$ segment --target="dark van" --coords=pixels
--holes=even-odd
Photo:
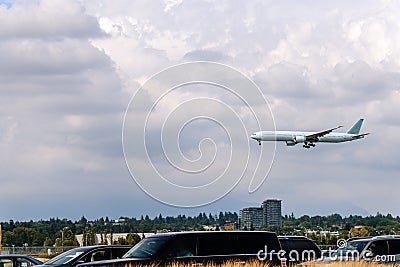
[[[295,263],[306,261],[316,260],[321,258],[321,251],[317,244],[314,241],[303,236],[279,236],[278,238],[280,242],[282,248],[285,252],[285,258],[289,260],[289,262],[297,262]]]
[[[242,262],[252,260],[257,260],[261,258],[267,262],[271,262],[275,264],[280,264],[277,253],[281,250],[280,244],[275,233],[259,231],[224,231],[206,232],[185,232],[158,234],[145,238],[126,253],[121,260],[103,261],[90,263],[80,264],[79,267],[111,266],[122,266],[126,264],[140,265],[149,264],[165,264],[174,262],[195,264],[214,263],[218,264],[228,261]]]

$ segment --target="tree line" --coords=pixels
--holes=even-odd
[[[132,233],[125,239],[114,240],[112,237],[113,242],[119,244],[128,244],[137,242],[137,236],[143,237],[143,233],[193,230],[203,230],[203,225],[216,225],[219,227],[224,225],[226,221],[236,222],[239,219],[237,213],[225,212],[220,212],[219,215],[201,213],[197,216],[191,216],[179,215],[175,217],[171,216],[163,217],[161,214],[152,219],[147,215],[140,218],[135,218],[121,217],[117,220],[111,220],[107,217],[90,221],[83,217],[76,221],[66,219],[52,218],[48,220],[30,221],[21,222],[12,220],[8,222],[1,222],[3,233],[2,244],[4,247],[13,246],[76,246],[78,245],[75,235],[83,234],[86,238],[84,238],[84,245],[90,245],[94,243],[94,234],[101,234],[105,241],[106,236],[110,237],[114,233]]]
[[[164,217],[161,215],[151,218],[147,215],[140,218],[121,217],[117,220],[111,220],[107,217],[90,221],[83,217],[76,221],[66,219],[52,218],[46,220],[21,222],[12,220],[1,223],[3,232],[2,246],[78,246],[75,235],[84,234],[84,245],[94,244],[94,234],[100,234],[104,243],[115,233],[130,233],[126,239],[111,239],[114,243],[123,244],[134,244],[140,240],[144,233],[155,232],[198,230],[204,230],[204,226],[211,226],[217,230],[222,229],[227,222],[233,223],[238,221],[238,214],[230,212],[221,212],[217,215],[201,213],[196,216],[179,215],[175,217],[171,216]],[[297,218],[292,214],[283,216],[283,226],[279,228],[265,228],[262,230],[269,230],[281,235],[306,235],[321,244],[334,244],[338,238],[346,238],[354,236],[400,234],[400,216],[394,217],[390,214],[384,215],[379,213],[374,216],[365,217],[354,215],[343,217],[337,213],[327,216],[311,216],[305,215]],[[339,233],[339,235],[332,235],[326,231]],[[308,230],[313,230],[311,234]]]

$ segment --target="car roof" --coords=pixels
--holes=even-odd
[[[29,255],[19,254],[0,254],[0,257],[21,257],[34,258],[30,256]]]
[[[311,242],[317,245],[315,241],[304,236],[278,236],[278,240],[282,243],[288,242],[303,241]]]
[[[73,248],[70,250],[89,250],[99,248],[109,248],[118,247],[116,248],[121,247],[132,247],[132,245],[93,245],[89,246],[82,246]]]
[[[386,235],[384,236],[365,237],[358,237],[350,238],[347,240],[348,242],[355,241],[365,241],[382,240],[387,240],[400,239],[400,236],[398,235]]]
[[[24,258],[36,263],[37,264],[39,264],[44,263],[42,261],[35,258],[29,255],[21,254],[0,254],[0,258]]]
[[[152,235],[146,238],[148,238],[167,237],[175,236],[180,235],[204,235],[208,234],[213,235],[220,235],[224,234],[228,235],[233,234],[248,234],[252,235],[257,234],[268,234],[276,236],[274,232],[264,231],[184,231],[182,232],[177,232],[159,233]]]
[[[310,239],[304,236],[278,236],[278,239],[293,239],[310,240]]]
[[[378,236],[372,237],[372,240],[380,240],[395,239],[400,239],[400,235],[387,235],[383,236]]]

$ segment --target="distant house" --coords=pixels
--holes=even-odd
[[[238,227],[237,228],[237,224],[236,222],[226,221],[223,227],[223,230],[228,231],[236,230]]]

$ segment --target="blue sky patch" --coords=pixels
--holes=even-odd
[[[0,6],[3,5],[4,5],[8,8],[6,9],[10,9],[12,6],[12,2],[8,1],[2,1],[0,0]]]

